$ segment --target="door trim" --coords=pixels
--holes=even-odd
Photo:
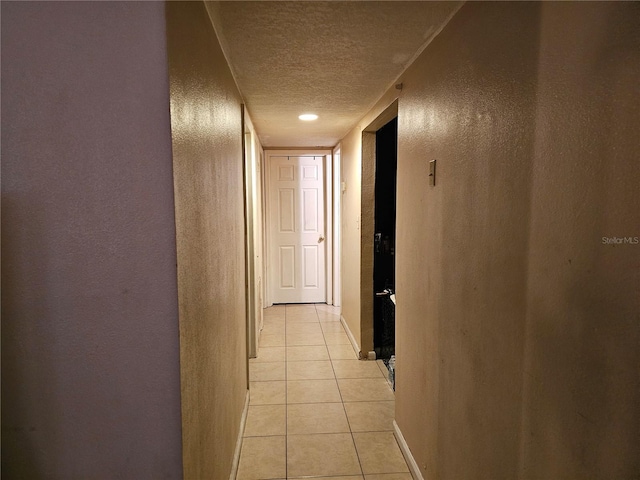
[[[366,210],[361,208],[361,246],[360,270],[361,274],[360,289],[360,318],[361,346],[363,352],[373,351],[374,344],[373,333],[373,316],[374,312],[373,287],[373,269],[375,221],[373,208]],[[398,116],[398,100],[396,99],[374,120],[362,131],[361,170],[362,183],[361,188],[361,205],[375,205],[375,174],[376,152],[376,131]]]
[[[265,216],[268,222],[264,225],[265,249],[265,254],[263,258],[265,265],[265,274],[266,296],[265,307],[273,306],[273,290],[272,279],[270,274],[272,266],[271,263],[271,224],[269,220],[269,213],[272,207],[270,197],[270,175],[271,157],[296,156],[321,156],[325,158],[332,153],[330,149],[284,149],[264,148],[265,155],[262,173],[264,177],[265,194],[264,197],[266,201],[264,206]],[[325,195],[324,203],[325,215],[330,205],[331,199],[327,199],[327,195]],[[325,252],[325,273],[326,275],[327,260],[326,249]],[[325,242],[325,250],[327,242]]]
[[[325,254],[325,302],[330,305],[333,304],[333,235],[333,204],[332,200],[333,196],[333,168],[332,155],[330,154],[325,156],[324,163],[325,176],[324,181],[325,197],[325,235],[326,239]]]
[[[337,307],[341,306],[341,197],[342,193],[341,172],[341,144],[334,148],[332,157],[333,167],[333,233],[332,237],[333,249],[333,305]]]
[[[243,104],[242,107],[243,134],[242,138],[243,158],[244,231],[245,235],[245,294],[247,330],[247,353],[249,358],[254,358],[257,354],[259,343],[260,332],[262,328],[262,317],[263,299],[262,288],[264,263],[263,241],[261,234],[263,229],[262,178],[261,166],[262,149],[251,120]]]

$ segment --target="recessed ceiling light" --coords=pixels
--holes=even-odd
[[[298,116],[299,119],[305,121],[312,121],[318,119],[318,115],[314,114],[303,114]]]

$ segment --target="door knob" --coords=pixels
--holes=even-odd
[[[322,235],[321,235],[318,240],[318,243],[322,243],[325,239],[326,238]]]

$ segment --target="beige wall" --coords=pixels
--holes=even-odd
[[[221,479],[229,477],[247,389],[243,182],[243,173],[241,99],[223,55],[203,2],[167,2],[167,16],[174,171],[180,326],[184,478]]]
[[[640,98],[637,93],[640,80],[640,4],[546,5],[542,8],[539,30],[534,152],[532,173],[525,340],[520,471],[528,478],[632,478],[640,473],[640,245],[603,245],[602,237],[640,236]]]
[[[633,24],[639,13],[637,4],[475,3],[467,3],[402,77],[404,88],[399,97],[397,264],[397,370],[396,419],[425,478],[631,478],[640,471],[639,441],[640,423],[638,270],[640,245],[603,245],[602,237],[640,236],[639,146],[635,130],[638,124],[639,33]],[[390,102],[387,97],[343,141],[343,175],[347,178],[343,229],[344,315],[353,331],[358,333],[359,239],[355,220],[360,211],[360,132]],[[437,186],[428,187],[428,160],[437,159]]]
[[[341,220],[341,246],[342,304],[341,313],[359,346],[361,343],[360,332],[360,231],[359,227],[361,202],[360,198],[361,186],[361,136],[357,127],[341,142],[341,180],[346,186],[342,193],[341,201],[342,205]]]
[[[535,88],[539,13],[536,4],[466,4],[402,79],[405,86],[399,101],[397,256],[397,421],[412,450],[425,478],[518,478],[526,298],[531,169],[535,128]],[[436,159],[436,187],[428,187],[429,160]]]

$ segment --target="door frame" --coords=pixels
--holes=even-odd
[[[333,251],[333,286],[332,284],[333,295],[332,304],[337,307],[341,306],[341,207],[342,184],[341,177],[341,143],[334,148],[332,157],[333,169],[333,233],[332,237]]]
[[[268,307],[273,305],[272,279],[270,274],[271,270],[271,229],[270,214],[272,206],[270,199],[270,175],[271,157],[294,156],[310,156],[323,157],[323,175],[325,175],[325,197],[324,201],[325,221],[325,239],[328,240],[327,215],[331,209],[332,199],[328,197],[326,190],[326,168],[327,158],[332,158],[332,153],[331,149],[273,149],[265,148],[264,165],[262,169],[264,192],[264,210],[266,223],[264,224],[265,254],[263,257],[265,268],[264,282],[266,287],[266,295],[264,306]],[[328,241],[325,241],[325,278],[330,279],[330,288],[333,288],[333,278],[327,275],[327,270],[328,256],[327,247]],[[325,302],[327,293],[325,291]]]
[[[243,160],[243,189],[245,216],[245,279],[247,339],[247,353],[249,358],[256,358],[258,349],[260,333],[263,327],[263,318],[262,314],[264,299],[262,288],[264,281],[264,256],[262,232],[264,228],[263,220],[262,189],[262,149],[253,125],[243,105],[242,112],[243,134],[242,138]]]
[[[361,350],[368,355],[374,349],[373,332],[374,301],[373,282],[374,237],[375,225],[374,209],[361,209],[361,246],[360,271],[361,275],[360,286],[360,314]],[[361,205],[375,205],[375,199],[376,133],[379,129],[398,116],[398,100],[396,99],[374,120],[362,131],[361,158],[361,178],[363,179],[361,187]]]

